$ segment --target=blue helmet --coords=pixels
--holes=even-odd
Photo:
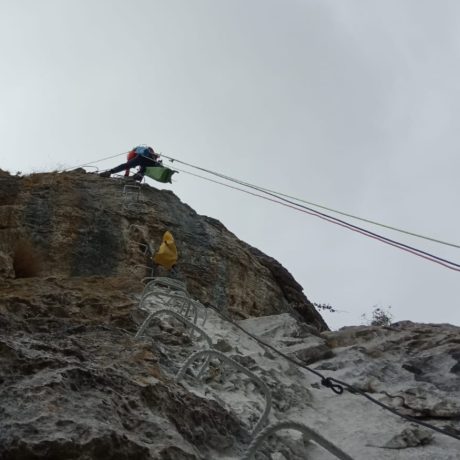
[[[145,145],[141,145],[139,146],[138,146],[133,149],[136,154],[142,156],[154,158],[158,158],[158,155],[154,152],[153,148]]]

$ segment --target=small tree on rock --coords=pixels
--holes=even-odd
[[[370,318],[365,314],[362,315],[362,319],[369,325],[374,326],[387,326],[391,325],[393,318],[393,314],[389,311],[391,310],[391,306],[386,307],[386,308],[374,305]]]

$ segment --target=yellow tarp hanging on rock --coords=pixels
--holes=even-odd
[[[154,256],[153,259],[155,263],[164,267],[169,270],[176,264],[178,257],[177,249],[175,243],[173,236],[170,231],[166,231],[163,236],[162,244],[161,244],[159,249]]]

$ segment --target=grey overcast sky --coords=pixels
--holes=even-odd
[[[144,142],[162,153],[266,187],[375,220],[459,244],[460,93],[460,2],[455,0],[0,0],[0,168],[13,172],[40,172],[76,165],[126,151]],[[296,278],[311,301],[330,304],[345,312],[323,315],[332,328],[361,323],[361,314],[371,312],[373,305],[391,306],[395,320],[460,324],[459,292],[460,274],[314,217],[180,173],[173,185],[151,184],[172,190],[199,213],[215,217],[239,237],[280,261]],[[460,263],[460,250],[365,226],[370,229]],[[123,157],[97,164],[103,169],[121,163]]]

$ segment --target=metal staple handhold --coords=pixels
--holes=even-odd
[[[184,292],[188,294],[186,287],[184,283],[180,281],[165,277],[156,277],[151,279],[145,286],[143,291],[142,296],[146,295],[149,292],[157,288],[161,288],[166,289],[170,291],[179,291]]]
[[[131,243],[136,245],[139,247],[143,247],[143,252],[142,250],[143,255],[147,255],[152,252],[151,249],[150,245],[147,243],[142,243],[137,240],[130,237],[129,236],[133,230],[133,229],[138,231],[144,239],[143,233],[144,235],[144,228],[141,226],[137,224],[130,224],[128,227],[128,236],[127,240]]]
[[[168,308],[176,307],[182,316],[187,317],[190,311],[190,306],[192,305],[191,300],[188,296],[188,294],[182,293],[171,293],[159,290],[155,291],[151,291],[141,298],[139,305],[139,309],[150,310],[146,305],[149,300],[156,298],[161,301],[161,306]],[[194,315],[194,319],[193,321],[196,325],[198,315],[196,307],[193,304]],[[186,309],[186,314],[182,313],[184,309]]]
[[[128,227],[128,231],[129,233],[131,229],[134,228],[138,229],[142,234],[144,232],[144,228],[140,225],[136,224],[130,224]]]
[[[212,341],[208,334],[202,329],[191,322],[180,314],[172,310],[168,309],[162,309],[153,312],[146,318],[141,326],[135,336],[136,339],[140,337],[153,319],[155,317],[162,315],[167,315],[175,318],[182,322],[189,327],[194,331],[196,330],[206,341],[208,343],[209,349],[213,347]],[[204,369],[208,365],[209,359],[209,355],[203,364],[198,371],[197,376],[201,375]],[[190,338],[193,339],[193,331]]]
[[[301,432],[307,435],[311,439],[341,460],[354,460],[350,456],[335,446],[321,435],[310,428],[300,423],[293,421],[285,421],[281,422],[277,422],[270,425],[261,431],[252,441],[248,449],[242,458],[242,460],[251,460],[262,443],[267,437],[282,429],[293,429]]]
[[[138,247],[138,249],[143,248],[142,253],[145,257],[146,256],[148,255],[150,251],[150,247],[148,244],[144,243],[142,243],[134,239],[130,238],[128,238],[127,241],[133,245],[134,247],[134,245]]]
[[[247,375],[252,380],[257,383],[261,389],[265,397],[266,405],[264,410],[258,421],[252,431],[252,435],[258,432],[265,423],[268,417],[268,415],[271,409],[271,394],[268,388],[264,382],[252,372],[224,354],[215,350],[203,350],[195,353],[188,358],[178,373],[175,379],[177,383],[182,379],[188,367],[197,359],[203,356],[214,356],[227,363]],[[203,370],[202,368],[196,377],[199,378]]]
[[[188,297],[187,296],[186,301],[182,302],[179,312],[181,314],[185,317],[188,318],[191,308],[193,311],[193,324],[197,324],[198,315],[198,311],[197,307],[193,302],[193,300]],[[170,298],[169,298],[166,303],[168,307],[171,303],[171,301],[175,299],[176,301],[180,300],[181,296],[182,295],[170,295]],[[185,312],[184,314],[184,310],[185,308]]]
[[[190,298],[187,292],[176,291],[176,292],[165,291],[162,289],[154,287],[145,294],[142,297],[139,303],[139,309],[151,310],[146,304],[148,302],[157,298],[163,306],[169,308],[174,307],[178,308],[178,313],[187,319],[191,313],[193,316],[193,323],[198,326],[198,320],[201,320],[201,327],[204,327],[207,320],[207,310],[201,303]],[[192,331],[192,339],[194,331]]]
[[[126,202],[130,194],[135,194],[136,196],[136,200],[134,201],[138,201],[139,200],[140,192],[140,188],[139,186],[131,185],[124,185],[123,190],[123,200],[124,204],[128,204]],[[132,190],[129,189],[134,189],[134,193]]]
[[[136,264],[131,267],[131,271],[132,271],[136,268],[139,267],[143,267],[141,268],[147,269],[151,271],[151,275],[152,274],[154,269],[155,268],[144,265],[138,264]]]
[[[204,327],[207,319],[207,309],[199,302],[190,298],[188,305],[184,303],[179,311],[184,317],[188,318],[190,310],[191,308],[193,311],[193,322],[196,326],[198,324],[198,320],[200,316],[199,312],[203,312],[203,317],[201,327]],[[193,338],[194,331],[192,331],[191,338]],[[183,312],[186,307],[185,313]],[[167,306],[169,303],[167,300]]]
[[[203,312],[203,317],[201,325],[203,328],[207,320],[208,311],[206,307],[202,305],[199,301],[195,300],[192,299],[192,302],[197,310],[200,312]]]
[[[184,299],[191,300],[187,291],[172,291],[164,288],[160,286],[157,286],[152,288],[146,292],[142,294],[140,302],[142,302],[146,299],[150,297],[160,296],[161,297],[167,297],[171,296],[171,297]]]
[[[150,322],[154,317],[162,315],[166,315],[171,316],[177,319],[193,329],[199,332],[202,337],[206,340],[210,348],[214,347],[213,346],[212,341],[208,334],[202,329],[196,325],[180,314],[170,309],[166,308],[152,312],[143,322],[135,336],[136,339],[143,333],[148,326]]]

